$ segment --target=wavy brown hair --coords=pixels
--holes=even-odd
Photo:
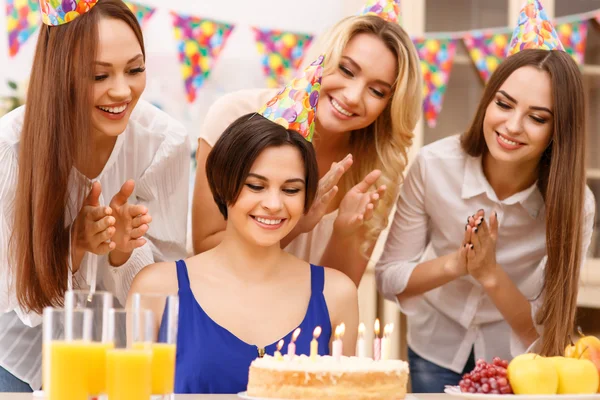
[[[44,307],[61,305],[68,285],[68,277],[70,242],[69,227],[65,224],[76,216],[67,215],[68,204],[75,199],[81,203],[88,189],[83,184],[77,189],[78,193],[69,193],[69,178],[75,166],[83,166],[91,151],[88,140],[92,129],[91,121],[94,68],[98,38],[98,21],[105,18],[121,20],[128,24],[134,32],[143,50],[143,38],[137,19],[121,0],[100,0],[89,12],[64,25],[50,27],[43,25],[38,39],[32,68],[19,150],[18,174],[15,201],[15,221],[10,246],[11,261],[17,301],[24,310],[41,313]]]
[[[542,293],[543,303],[536,316],[536,323],[543,326],[540,354],[548,356],[562,355],[574,325],[579,274],[581,262],[583,216],[585,193],[585,100],[581,72],[572,58],[566,52],[533,49],[522,51],[506,59],[494,73],[486,87],[474,119],[469,129],[461,138],[462,147],[470,155],[476,157],[488,152],[483,135],[483,126],[486,109],[505,80],[517,69],[528,66],[545,72],[550,76],[555,116],[551,140],[539,164],[538,186],[545,202],[547,260]]]

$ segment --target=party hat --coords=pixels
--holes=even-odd
[[[322,55],[305,69],[303,75],[294,79],[288,84],[273,98],[262,107],[258,112],[266,118],[289,129],[299,132],[306,140],[311,141],[315,130],[315,124],[316,108],[319,97],[324,60],[324,56]]]
[[[400,13],[400,0],[367,0],[366,4],[362,10],[358,15],[375,15],[380,17],[388,22],[399,23]]]
[[[39,0],[43,23],[50,26],[58,26],[70,22],[91,9],[96,4],[98,0]]]
[[[565,50],[552,24],[549,20],[539,0],[527,0],[520,12],[517,25],[513,33],[507,55],[509,56],[525,49]]]

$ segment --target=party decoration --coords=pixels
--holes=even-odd
[[[556,31],[560,41],[564,46],[567,53],[571,55],[576,62],[580,65],[584,65],[584,60],[589,22],[587,21],[576,21],[578,22],[564,23],[556,25]]]
[[[440,39],[414,38],[413,41],[418,51],[421,62],[421,66],[423,79],[424,115],[427,122],[430,127],[435,127],[438,114],[440,113],[442,106],[443,96],[445,92],[451,69],[456,47],[456,39]]]
[[[215,64],[234,26],[230,24],[190,16],[178,15],[172,11],[174,32],[177,43],[180,64],[189,103],[195,102],[197,91],[201,88]]]
[[[298,69],[301,63],[305,51],[313,40],[313,36],[309,34],[303,34],[264,29],[253,27],[257,49],[262,59],[263,70],[267,80],[267,87],[280,87],[293,78],[294,71]]]
[[[549,20],[539,0],[528,0],[520,12],[516,28],[514,29],[512,38],[508,52],[508,56],[514,54],[522,50],[527,49],[564,50],[564,49],[552,24]]]
[[[155,8],[147,6],[134,2],[129,1],[125,1],[125,3],[136,17],[140,25],[144,28],[148,21],[152,16],[156,10]]]
[[[359,14],[360,15],[376,15],[387,21],[395,23],[400,23],[400,0],[367,0],[366,4]]]
[[[9,54],[12,58],[17,54],[21,47],[37,29],[40,21],[39,6],[39,2],[34,0],[6,0],[7,29],[9,46]]]
[[[503,61],[506,56],[509,42],[509,31],[494,32],[476,31],[470,31],[462,38],[468,50],[470,56],[476,67],[483,82],[487,82],[499,64]]]
[[[294,79],[287,85],[272,99],[259,110],[258,113],[288,129],[296,130],[310,142],[314,134],[315,124],[316,108],[319,97],[324,60],[324,56],[320,55],[311,65],[307,67],[302,75]]]
[[[89,11],[89,10],[95,6],[98,0],[40,0],[40,5],[43,23],[50,26],[58,26],[70,22]]]

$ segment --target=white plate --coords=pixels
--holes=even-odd
[[[237,394],[239,398],[247,400],[286,400],[284,399],[264,398],[260,398],[248,396],[246,391]],[[405,400],[417,400],[417,398],[412,395],[408,394],[405,398]]]
[[[600,400],[600,394],[574,395],[515,395],[493,394],[463,393],[458,386],[446,386],[445,393],[455,397],[471,400],[481,400],[502,399],[506,400],[510,399],[529,400],[557,400],[561,399],[578,400]]]

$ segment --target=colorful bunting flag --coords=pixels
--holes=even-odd
[[[20,48],[29,38],[33,34],[40,24],[41,19],[39,9],[39,2],[35,0],[6,0],[7,27],[9,46],[9,54],[12,58],[17,54]]]
[[[263,71],[267,79],[267,86],[273,88],[280,87],[293,78],[294,73],[300,66],[305,51],[312,41],[313,36],[308,34],[302,34],[257,28],[253,27],[258,51],[262,58]]]
[[[488,81],[490,77],[506,56],[510,38],[510,30],[503,32],[497,32],[471,31],[466,34],[463,39],[471,57],[484,83]]]
[[[421,66],[423,77],[424,116],[427,122],[430,127],[435,127],[437,117],[441,110],[442,106],[443,96],[445,92],[451,69],[456,47],[456,39],[437,39],[413,38],[413,41],[418,51],[421,62]]]
[[[150,19],[156,10],[155,8],[139,4],[139,3],[129,1],[125,1],[125,3],[136,17],[141,27],[144,28],[149,19]]]
[[[197,91],[208,77],[234,26],[233,25],[190,16],[178,15],[172,11],[175,37],[177,44],[182,73],[189,103],[194,102]]]
[[[559,24],[555,27],[559,38],[564,47],[566,52],[570,54],[573,58],[580,66],[584,64],[584,59],[586,46],[588,27],[588,20],[576,22]]]

